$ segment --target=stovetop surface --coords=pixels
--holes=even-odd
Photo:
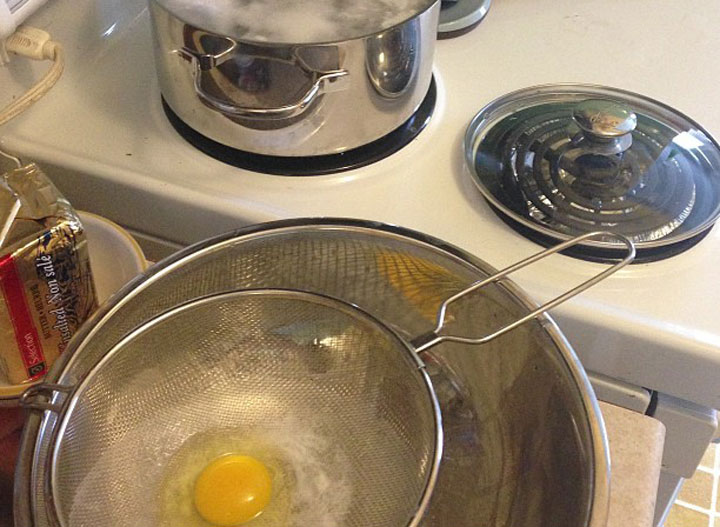
[[[716,50],[720,48],[720,4],[691,0],[681,3],[665,0],[497,0],[482,23],[467,35],[437,43],[434,73],[438,90],[437,106],[428,127],[407,147],[373,165],[336,175],[294,178],[261,174],[231,167],[189,147],[166,120],[156,80],[145,0],[52,0],[28,22],[46,29],[67,48],[68,62],[63,79],[43,100],[0,131],[0,145],[43,164],[76,207],[96,212],[141,232],[185,244],[246,224],[288,217],[337,216],[378,220],[426,232],[466,249],[499,268],[538,251],[541,247],[519,235],[495,215],[475,187],[464,164],[462,144],[466,126],[478,110],[500,95],[528,86],[560,82],[598,83],[634,91],[660,100],[697,120],[712,134],[720,138],[720,97],[716,89],[720,68]],[[630,267],[552,313],[587,369],[713,407],[720,407],[720,309],[720,228],[716,227],[698,245],[671,259]],[[603,270],[604,266],[558,255],[513,278],[540,302]],[[0,106],[19,94],[46,66],[18,60],[0,71]]]

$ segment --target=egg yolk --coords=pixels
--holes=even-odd
[[[242,524],[258,516],[267,505],[271,497],[272,483],[270,474],[266,467],[258,460],[249,456],[230,454],[216,459],[206,466],[196,480],[194,490],[194,502],[196,510],[207,521],[215,525],[226,527]]]

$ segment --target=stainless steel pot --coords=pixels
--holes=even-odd
[[[428,0],[423,10],[405,21],[375,33],[333,42],[291,43],[273,43],[244,39],[241,34],[222,34],[184,19],[163,5],[161,0],[150,0],[156,62],[161,91],[169,107],[191,128],[218,143],[253,153],[278,156],[310,156],[340,153],[369,143],[400,127],[417,109],[428,91],[432,76],[432,65],[441,0]]]
[[[29,414],[17,470],[15,509],[18,526],[53,527],[53,499],[49,475],[54,441],[61,432],[57,413],[71,389],[130,331],[174,306],[222,292],[265,287],[297,289],[330,296],[357,306],[391,326],[404,339],[433,330],[437,310],[450,295],[496,273],[489,265],[441,241],[411,231],[370,222],[325,219],[284,221],[249,228],[206,241],[178,253],[134,280],[82,328],[46,378],[47,400],[37,393],[25,401],[26,405],[43,411]],[[445,430],[445,446],[439,478],[423,525],[429,527],[516,526],[531,527],[604,527],[608,502],[609,462],[603,423],[591,387],[572,349],[549,317],[542,315],[488,341],[479,352],[463,341],[442,342],[426,356],[427,367],[440,402]],[[485,284],[478,293],[464,299],[449,321],[453,330],[489,335],[534,314],[536,307],[513,283],[504,279]],[[83,463],[93,464],[93,451]]]

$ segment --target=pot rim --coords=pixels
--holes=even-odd
[[[300,229],[327,230],[343,228],[404,237],[426,244],[455,256],[489,276],[497,272],[491,265],[479,258],[445,241],[418,231],[377,221],[346,218],[296,218],[255,224],[214,236],[191,245],[165,258],[134,278],[97,310],[81,327],[71,340],[66,350],[51,367],[44,382],[57,383],[74,356],[83,348],[82,344],[94,334],[104,320],[149,284],[180,266],[188,259],[201,255],[205,251],[217,250],[239,238],[250,238]],[[604,421],[590,382],[569,342],[549,314],[544,314],[534,319],[545,331],[559,352],[577,388],[586,412],[592,447],[590,506],[586,527],[606,527],[610,493],[610,467],[609,448]],[[34,527],[34,491],[36,458],[40,449],[40,442],[45,435],[52,432],[57,424],[57,417],[48,432],[45,412],[29,412],[23,431],[15,476],[13,506],[16,527]],[[531,311],[539,306],[512,280],[506,279],[498,283],[520,307]]]
[[[321,40],[306,42],[280,42],[269,40],[260,40],[244,38],[233,34],[228,34],[221,32],[209,27],[202,27],[184,17],[177,14],[170,8],[164,5],[164,0],[150,0],[151,5],[161,9],[171,16],[185,24],[195,29],[207,32],[222,37],[230,38],[239,43],[251,44],[256,46],[277,47],[304,47],[336,45],[341,44],[346,44],[350,42],[363,40],[377,36],[399,27],[431,10],[436,6],[440,6],[441,0],[427,0],[427,5],[422,9],[418,11],[399,22],[380,30],[369,33],[349,37],[344,39],[328,40]]]

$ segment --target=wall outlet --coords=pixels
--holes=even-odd
[[[6,39],[15,32],[16,28],[29,16],[45,3],[48,0],[0,0],[0,66],[5,64],[10,61],[4,44]]]
[[[48,0],[0,0],[0,39],[3,40],[12,34],[15,30],[28,16],[34,12]]]

